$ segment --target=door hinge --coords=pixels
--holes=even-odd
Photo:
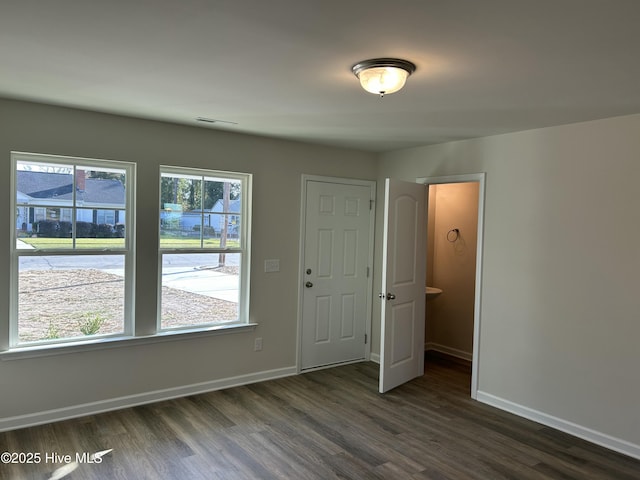
[[[369,278],[370,272],[370,268],[368,265],[366,268],[366,278]]]
[[[373,199],[370,199],[370,210],[372,210],[374,201]]]
[[[365,342],[363,343],[367,344],[368,337],[366,333],[365,335]]]

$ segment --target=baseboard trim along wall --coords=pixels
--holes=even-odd
[[[464,361],[472,362],[473,358],[473,353],[467,352],[457,349],[443,345],[432,342],[426,342],[424,347],[426,351],[432,350],[437,352],[461,359],[466,360]]]
[[[6,431],[59,421],[147,404],[197,394],[269,380],[280,378],[297,374],[297,367],[293,366],[222,379],[132,395],[41,412],[0,419],[0,431]]]
[[[380,355],[376,353],[371,353],[370,356],[370,361],[374,362],[375,363],[380,364]]]
[[[579,425],[535,410],[512,402],[482,391],[478,391],[477,396],[478,401],[536,422],[556,429],[609,449],[629,456],[640,460],[640,446]]]

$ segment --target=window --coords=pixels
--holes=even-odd
[[[159,330],[166,330],[184,328],[208,328],[218,326],[248,323],[249,221],[251,184],[251,176],[247,174],[171,167],[161,167],[160,204],[160,254],[161,276]]]
[[[12,249],[13,283],[10,328],[10,347],[77,341],[132,333],[131,294],[132,233],[133,191],[135,169],[132,163],[42,155],[13,152],[13,212],[12,231],[15,242]]]

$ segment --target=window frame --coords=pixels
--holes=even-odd
[[[8,350],[27,350],[52,348],[57,351],[60,347],[131,337],[134,333],[134,279],[135,257],[135,214],[136,164],[130,162],[90,158],[11,151],[11,175],[10,184],[11,192],[10,209],[11,233],[10,254],[10,295],[8,337]],[[77,248],[73,242],[71,247],[62,247],[31,249],[17,249],[17,211],[18,207],[17,194],[17,167],[19,162],[28,162],[67,166],[78,167],[113,168],[125,171],[125,218],[124,222],[125,228],[124,246],[105,248]],[[21,342],[19,338],[18,312],[19,294],[19,262],[21,257],[74,256],[124,256],[124,320],[123,331],[111,334],[105,334]],[[74,192],[72,206],[59,208],[70,208],[73,226],[76,222],[75,210],[79,208],[76,202]],[[46,216],[46,204],[43,208]]]
[[[251,233],[252,189],[252,174],[248,173],[167,165],[160,165],[158,183],[161,185],[163,174],[174,175],[201,176],[203,181],[205,178],[228,179],[240,182],[241,186],[240,231],[239,235],[240,247],[236,248],[229,247],[221,248],[205,247],[201,244],[199,248],[174,248],[161,246],[161,224],[158,220],[158,301],[156,325],[156,333],[160,335],[233,329],[254,326],[250,321],[249,309],[250,299]],[[204,254],[224,253],[240,255],[239,287],[238,300],[238,319],[232,322],[218,323],[211,322],[199,324],[166,328],[162,328],[162,277],[163,255],[168,254]],[[161,186],[158,196],[158,216],[162,210]],[[201,228],[201,236],[205,230]],[[204,215],[204,205],[202,211]]]

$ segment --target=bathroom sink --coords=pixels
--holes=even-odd
[[[439,295],[443,292],[443,290],[439,288],[426,286],[425,290],[425,294],[426,292],[427,297],[435,297]]]

